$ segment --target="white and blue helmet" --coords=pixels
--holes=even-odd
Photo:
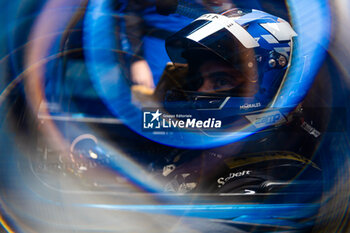
[[[182,86],[173,88],[173,92],[181,92],[187,103],[192,101],[192,107],[210,109],[216,109],[235,108],[239,111],[251,112],[271,106],[279,91],[290,65],[294,38],[298,36],[288,22],[280,18],[258,10],[244,10],[235,8],[219,14],[206,14],[196,19],[192,23],[170,37],[166,42],[167,53],[174,64],[186,64],[190,67],[203,60],[213,57],[224,62],[240,72],[246,81],[230,91],[214,93],[206,93],[195,91],[198,87],[193,80],[189,81]],[[180,100],[169,90],[165,97],[165,101],[172,100]],[[192,79],[195,74],[189,69],[187,78]],[[209,96],[216,96],[213,102]]]

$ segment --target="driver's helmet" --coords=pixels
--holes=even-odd
[[[160,81],[158,89],[162,87],[163,91],[157,90],[159,96],[165,104],[182,103],[186,106],[198,109],[214,109],[235,108],[239,111],[249,112],[266,108],[272,104],[276,95],[281,87],[291,62],[292,51],[294,39],[297,35],[289,23],[283,19],[258,10],[245,10],[235,8],[219,14],[206,14],[198,18],[166,40],[166,50],[173,63],[174,76],[165,74],[168,84],[165,89]]]

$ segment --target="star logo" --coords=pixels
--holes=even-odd
[[[159,108],[155,113],[151,113],[152,117],[151,123],[152,122],[155,120],[159,121],[159,117],[163,114],[159,112]]]

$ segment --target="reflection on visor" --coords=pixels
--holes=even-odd
[[[200,28],[191,34],[186,37],[192,40],[198,42],[203,39],[220,30],[225,29],[230,32],[233,36],[237,38],[242,45],[246,48],[250,48],[259,47],[259,45],[253,37],[241,26],[232,19],[222,15],[216,14],[205,14],[194,21],[201,20],[209,21],[209,23]]]
[[[223,95],[217,94],[206,95],[205,93],[199,92],[186,92],[178,90],[171,90],[166,93],[165,98],[165,104],[164,102],[165,107],[174,103],[178,106],[180,102],[183,108],[184,107],[198,109],[220,109],[223,107],[230,97],[227,97],[227,95]]]
[[[238,63],[240,58],[248,50],[252,48],[259,47],[259,45],[253,37],[241,26],[228,17],[214,14],[207,14],[194,21],[189,25],[171,37],[166,42],[166,48],[169,56],[174,63],[186,63],[186,59],[183,55],[185,51],[191,48],[205,48],[214,52],[223,59],[233,64]]]

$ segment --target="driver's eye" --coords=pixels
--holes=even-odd
[[[217,87],[221,87],[229,84],[229,80],[225,77],[221,77],[217,79],[215,83],[216,88]]]
[[[226,73],[223,73],[219,72],[221,73],[216,73],[211,75],[210,77],[211,81],[213,84],[213,88],[217,90],[218,89],[230,89],[234,87],[234,83],[233,79],[230,75]]]

